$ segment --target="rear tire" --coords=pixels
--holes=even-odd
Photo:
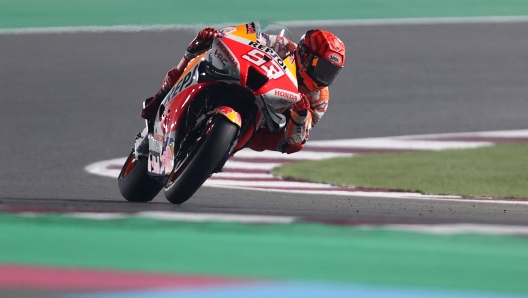
[[[163,186],[163,185],[150,177],[147,172],[148,166],[148,159],[142,159],[136,161],[133,150],[129,155],[118,177],[119,188],[122,195],[126,200],[133,202],[146,202],[150,201],[159,193]]]
[[[204,134],[183,162],[170,175],[165,188],[165,195],[168,201],[174,204],[180,204],[186,201],[196,192],[212,173],[219,169],[220,163],[225,162],[226,155],[229,154],[230,147],[238,132],[239,128],[232,122],[222,116],[217,116],[213,121],[205,130],[209,132]]]

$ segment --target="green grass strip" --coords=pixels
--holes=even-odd
[[[195,223],[162,221],[134,218],[98,221],[54,215],[26,217],[9,214],[0,214],[0,263],[27,264],[31,265],[178,273],[273,279],[338,282],[371,285],[415,286],[424,288],[476,290],[497,292],[528,293],[528,284],[525,279],[528,274],[528,239],[508,236],[463,235],[439,236],[407,232],[314,224],[275,224],[249,225],[230,223]]]
[[[473,149],[462,149],[438,151],[373,154],[369,154],[318,161],[288,164],[273,170],[273,174],[344,186],[352,186],[364,188],[385,188],[395,190],[406,190],[419,192],[427,194],[458,195],[476,197],[528,198],[528,143],[513,143]]]
[[[528,7],[525,0],[337,0],[324,2],[313,0],[282,1],[278,0],[270,0],[258,4],[251,1],[239,0],[222,1],[208,0],[192,3],[168,0],[74,0],[0,0],[0,28],[62,27],[67,26],[110,26],[117,25],[198,24],[239,23],[268,18],[279,21],[302,20],[319,20],[324,19],[337,20],[402,18],[468,17],[485,16],[528,16]]]

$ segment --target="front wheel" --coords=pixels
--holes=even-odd
[[[163,185],[150,177],[147,172],[148,168],[148,159],[143,159],[137,160],[134,155],[134,151],[132,150],[123,166],[118,178],[119,189],[125,199],[132,202],[147,202],[152,200],[159,192],[162,189]]]
[[[239,129],[234,123],[222,116],[216,116],[211,123],[206,126],[205,133],[196,142],[185,159],[175,168],[169,177],[165,187],[165,195],[168,201],[175,204],[180,204],[188,200],[194,194],[213,172],[219,168],[220,163],[224,162]]]

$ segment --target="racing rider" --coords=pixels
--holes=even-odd
[[[329,91],[328,87],[335,79],[343,67],[345,60],[345,44],[333,34],[327,31],[317,29],[307,31],[298,44],[282,36],[263,34],[259,34],[259,42],[271,48],[283,59],[290,56],[296,59],[298,84],[301,100],[292,106],[289,112],[289,118],[285,131],[278,133],[270,133],[265,127],[256,132],[249,143],[249,147],[255,151],[272,150],[290,154],[301,150],[308,137],[309,131],[321,118],[327,109],[329,98]],[[161,88],[155,96],[146,99],[140,116],[148,120],[153,120],[162,101],[177,81],[190,61],[209,49],[212,45],[214,38],[223,36],[227,29],[217,30],[213,28],[206,28],[199,32],[195,39],[191,42],[185,54],[177,66],[173,67],[166,75]],[[255,23],[250,23],[246,25],[255,28]]]

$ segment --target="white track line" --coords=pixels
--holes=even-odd
[[[437,201],[448,201],[453,202],[476,203],[500,204],[517,205],[528,205],[528,201],[520,200],[509,200],[477,198],[473,199],[469,198],[464,198],[460,196],[450,195],[431,195],[409,192],[393,192],[371,191],[351,190],[353,191],[333,190],[329,187],[328,190],[321,190],[317,188],[325,188],[312,185],[301,190],[299,189],[292,190],[286,189],[273,189],[263,188],[263,185],[237,186],[232,185],[212,184],[208,181],[203,185],[220,188],[237,189],[243,189],[248,190],[270,192],[268,191],[291,193],[298,193],[341,196],[352,197],[390,198],[397,199],[403,199]]]
[[[320,26],[373,26],[396,25],[425,25],[429,24],[433,25],[446,24],[464,24],[487,23],[523,23],[528,22],[528,16],[491,16],[489,17],[434,17],[412,18],[396,18],[374,19],[335,20],[294,21],[281,22],[289,27]]]
[[[235,158],[260,159],[286,159],[291,161],[302,160],[318,160],[331,158],[335,157],[346,156],[351,156],[352,154],[341,153],[325,152],[320,152],[315,155],[311,152],[305,151],[301,151],[294,154],[284,154],[280,152],[272,151],[265,151],[259,152],[251,150],[243,150],[235,154]]]
[[[292,162],[300,160],[317,160],[339,156],[350,156],[354,154],[334,152],[326,152],[329,148],[337,150],[353,151],[358,149],[371,150],[440,150],[462,148],[472,148],[492,145],[495,143],[479,141],[479,139],[491,138],[508,140],[518,138],[528,138],[528,130],[517,130],[515,131],[501,131],[421,135],[377,138],[321,141],[310,141],[306,146],[308,150],[289,155],[276,152],[256,152],[246,148],[235,154],[234,160],[229,160],[224,167],[224,172],[215,174],[205,182],[204,186],[224,188],[247,189],[261,191],[268,191],[348,196],[375,197],[410,199],[454,201],[467,202],[513,204],[526,205],[528,201],[520,201],[478,198],[464,198],[457,196],[426,195],[417,193],[403,192],[391,192],[380,190],[365,190],[333,186],[326,184],[283,180],[268,173],[273,168],[279,166],[286,162]],[[93,163],[84,169],[93,174],[117,178],[125,158],[119,158]],[[455,137],[460,141],[451,141],[447,139]],[[316,150],[326,150],[320,153]]]
[[[259,179],[274,178],[276,177],[271,174],[257,174],[245,173],[219,172],[221,173],[216,173],[211,177],[222,178],[248,178]]]
[[[339,148],[347,148],[351,147],[356,148],[384,149],[403,150],[434,150],[457,149],[461,149],[474,148],[493,145],[493,143],[487,142],[471,142],[451,141],[437,142],[439,141],[418,140],[395,138],[370,138],[366,139],[335,140],[329,141],[314,141],[307,144],[307,148],[319,147],[320,148],[334,147]]]
[[[376,19],[335,20],[317,20],[309,21],[305,20],[291,21],[280,21],[278,22],[288,27],[325,26],[373,26],[396,25],[422,25],[461,24],[496,23],[524,23],[528,22],[528,16],[493,16],[491,17],[462,17],[398,18]],[[234,24],[230,23],[203,24],[185,24],[153,25],[127,25],[105,26],[75,26],[53,27],[19,28],[8,28],[0,29],[0,35],[23,34],[53,34],[76,33],[94,33],[117,32],[144,32],[163,31],[186,30],[197,31],[206,27],[223,28]]]
[[[414,135],[398,136],[393,139],[418,139],[431,138],[431,139],[439,137],[443,138],[458,137],[481,137],[485,138],[485,137],[508,138],[528,138],[528,130],[504,130],[500,131],[495,131],[473,132],[454,133],[432,134],[418,135]]]
[[[280,216],[245,215],[231,214],[196,213],[171,212],[159,211],[147,211],[130,214],[120,213],[96,213],[89,212],[67,213],[66,215],[71,217],[87,219],[104,220],[120,219],[130,217],[172,221],[204,222],[227,222],[250,223],[291,223],[295,221],[296,217]]]
[[[528,236],[528,226],[519,226],[497,225],[473,224],[437,224],[433,225],[405,224],[394,224],[381,227],[392,230],[396,230],[416,232],[427,233],[441,235],[468,234],[504,235],[511,235]],[[373,227],[364,226],[368,229],[378,229],[380,226],[371,226]]]
[[[281,163],[262,163],[242,162],[228,160],[224,167],[225,168],[249,169],[256,170],[270,170],[283,164]]]
[[[302,188],[307,190],[314,189],[319,189],[323,188],[331,189],[335,187],[327,184],[321,184],[304,182],[284,181],[245,181],[233,179],[234,180],[220,180],[208,179],[204,184],[205,186],[232,187],[243,187],[252,188],[267,187],[271,189],[290,188]]]
[[[281,216],[246,215],[228,214],[193,213],[158,211],[146,211],[135,213],[108,213],[80,212],[64,213],[64,216],[83,219],[107,221],[105,220],[115,220],[129,218],[138,218],[167,221],[188,222],[228,222],[258,224],[289,224],[297,222],[306,222],[301,218],[297,217]],[[528,226],[495,225],[477,224],[398,224],[376,225],[361,225],[351,225],[367,231],[384,229],[388,230],[443,235],[470,234],[495,235],[528,236]],[[18,214],[18,215],[28,217],[35,217],[44,216],[47,214],[27,212]],[[308,220],[308,222],[317,223],[317,221]]]
[[[244,186],[240,185],[210,184],[207,180],[204,186],[209,186],[221,188],[240,189],[252,190],[270,192],[268,191],[291,193],[319,194],[322,195],[330,195],[354,197],[354,196],[361,197],[386,198],[412,199],[431,200],[453,201],[474,202],[490,202],[503,203],[504,201],[471,200],[467,199],[462,200],[461,196],[424,195],[419,193],[405,192],[362,191],[351,189],[350,191],[340,190],[333,190],[334,186],[322,184],[308,183],[299,185],[303,189],[281,189],[265,188],[266,184]],[[505,201],[508,203],[520,203],[516,201]],[[528,202],[521,201],[520,204],[528,204]],[[284,184],[290,187],[291,187],[291,184]]]
[[[119,158],[108,160],[93,163],[85,167],[85,170],[92,174],[109,177],[117,178],[121,170],[120,168],[124,163],[126,161],[126,157],[122,157],[124,158]]]

